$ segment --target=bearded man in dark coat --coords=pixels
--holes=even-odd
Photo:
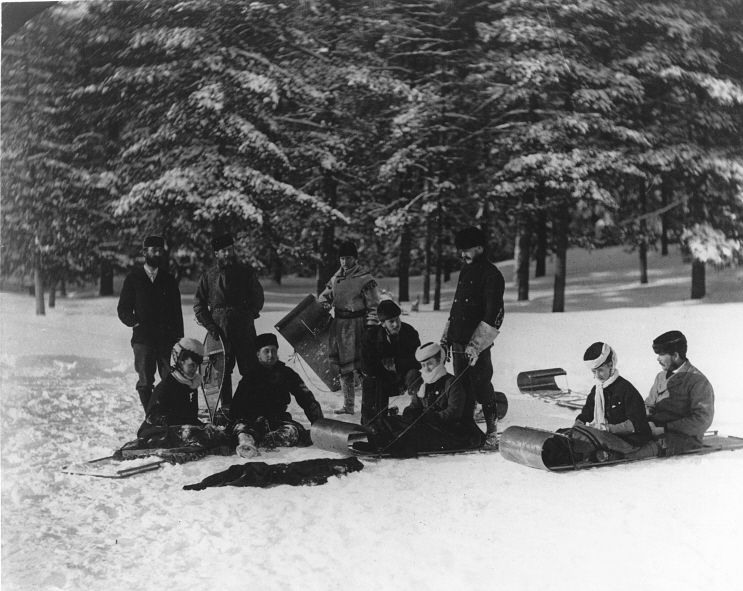
[[[147,411],[153,391],[156,368],[162,381],[170,372],[170,357],[173,346],[184,334],[180,293],[177,281],[167,269],[161,267],[165,244],[162,236],[150,235],[143,241],[144,266],[133,269],[125,278],[118,303],[117,314],[122,323],[132,328],[131,346],[133,350],[135,370],[138,377],[136,388],[144,411]]]
[[[221,235],[214,238],[212,242],[216,263],[201,276],[194,298],[194,310],[197,322],[214,335],[221,337],[225,350],[225,373],[221,390],[221,401],[223,409],[228,410],[232,400],[232,372],[236,363],[241,376],[246,377],[256,365],[255,350],[254,346],[256,333],[254,324],[264,304],[264,292],[255,272],[251,266],[237,260],[233,238],[228,235]]]

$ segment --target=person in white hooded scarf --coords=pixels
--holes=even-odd
[[[650,438],[650,430],[647,419],[644,401],[641,395],[633,385],[619,374],[617,353],[606,342],[595,342],[586,350],[583,358],[586,366],[594,375],[594,384],[581,411],[576,420],[575,426],[586,426],[596,430],[610,433],[633,445],[641,445]]]
[[[198,389],[201,384],[200,368],[204,354],[204,346],[196,339],[184,337],[177,342],[172,351],[172,370],[155,388],[147,410],[146,418],[139,430],[139,436],[148,431],[150,426],[195,425],[203,425],[198,418]]]

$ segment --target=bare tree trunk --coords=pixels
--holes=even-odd
[[[705,297],[706,293],[706,266],[705,262],[697,259],[693,259],[692,264],[691,289],[691,299],[701,299]]]
[[[337,268],[338,264],[334,246],[335,234],[335,228],[334,223],[330,222],[323,227],[319,247],[319,252],[320,258],[317,265],[317,294],[321,293],[325,288],[326,284]],[[332,174],[328,172],[324,175],[323,184],[325,202],[331,207],[335,208],[337,205],[337,181]]]
[[[431,283],[430,278],[432,262],[432,235],[431,237],[432,231],[431,227],[430,214],[426,214],[426,227],[424,261],[423,286],[423,304],[430,304],[430,291]]]
[[[640,274],[640,284],[648,284],[648,264],[647,255],[648,251],[647,230],[647,224],[644,218],[640,220],[640,235],[639,252]],[[644,214],[647,210],[647,193],[645,189],[641,189],[640,201],[641,213]]]
[[[537,215],[536,226],[537,241],[536,250],[535,278],[539,278],[546,275],[547,238],[547,232],[546,215],[544,211],[540,210]]]
[[[515,278],[517,285],[517,301],[528,301],[529,297],[529,279],[531,244],[531,229],[528,216],[525,214],[518,214],[517,231],[515,249]]]
[[[437,210],[436,243],[435,281],[433,310],[436,311],[440,310],[441,298],[442,268],[442,256],[443,228],[441,203],[439,199]]]
[[[48,306],[51,310],[51,308],[55,308],[56,304],[56,292],[57,280],[51,279],[49,283],[50,287],[48,297]]]
[[[43,276],[39,263],[40,256],[36,255],[37,263],[34,269],[34,289],[36,306],[35,315],[45,315],[44,291]]]
[[[567,210],[564,208],[558,211],[556,218],[556,227],[554,228],[555,238],[555,252],[556,258],[552,312],[565,312],[565,296],[567,261],[568,232],[569,226],[569,215]]]
[[[281,285],[283,273],[283,264],[281,258],[276,250],[272,248],[271,265],[271,273],[273,282],[277,285]]]
[[[661,233],[660,237],[661,245],[661,256],[668,256],[668,212],[663,212],[660,217],[661,221]],[[668,181],[663,181],[661,187],[661,204],[663,207],[671,201],[672,195],[672,191]]]
[[[410,262],[410,253],[412,245],[412,232],[409,224],[405,224],[402,229],[400,240],[400,249],[398,259],[398,294],[400,303],[410,301],[409,288]]]
[[[114,276],[113,268],[109,260],[101,260],[99,278],[99,296],[111,296],[114,292],[113,284]]]

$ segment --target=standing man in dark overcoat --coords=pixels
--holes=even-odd
[[[132,328],[131,344],[134,354],[134,364],[138,379],[136,387],[144,411],[147,411],[154,385],[156,368],[162,381],[169,374],[171,351],[174,345],[183,335],[183,321],[179,288],[176,278],[161,266],[165,245],[162,236],[150,235],[143,241],[144,266],[133,269],[126,277],[123,284],[117,308],[118,316],[122,323]]]
[[[504,395],[499,393],[502,399],[498,399],[492,384],[493,369],[491,357],[491,347],[499,332],[504,316],[504,297],[505,283],[502,273],[486,257],[486,237],[483,231],[475,227],[467,227],[455,234],[455,245],[460,252],[463,263],[452,307],[440,342],[444,349],[451,352],[454,373],[457,377],[467,368],[467,372],[462,378],[464,386],[477,402],[481,404],[486,423],[486,446],[497,446],[496,420],[504,415],[507,402]]]
[[[238,261],[232,236],[228,235],[218,235],[212,239],[212,247],[215,254],[216,263],[202,274],[194,298],[194,310],[197,322],[215,336],[220,336],[225,347],[226,360],[225,371],[221,392],[221,402],[226,414],[232,401],[232,382],[231,375],[236,363],[242,377],[247,376],[257,363],[255,352],[255,342],[256,334],[254,322],[264,305],[264,291],[253,268],[249,265]]]

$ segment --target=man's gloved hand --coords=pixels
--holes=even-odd
[[[439,342],[440,345],[445,355],[445,362],[449,362],[451,359],[451,344],[449,341],[448,336],[450,321],[447,320]]]
[[[476,346],[472,344],[468,344],[465,348],[464,352],[467,357],[469,361],[469,366],[474,366],[477,362],[479,355]]]
[[[332,309],[332,303],[328,301],[321,301],[320,304],[325,311],[328,312]]]

